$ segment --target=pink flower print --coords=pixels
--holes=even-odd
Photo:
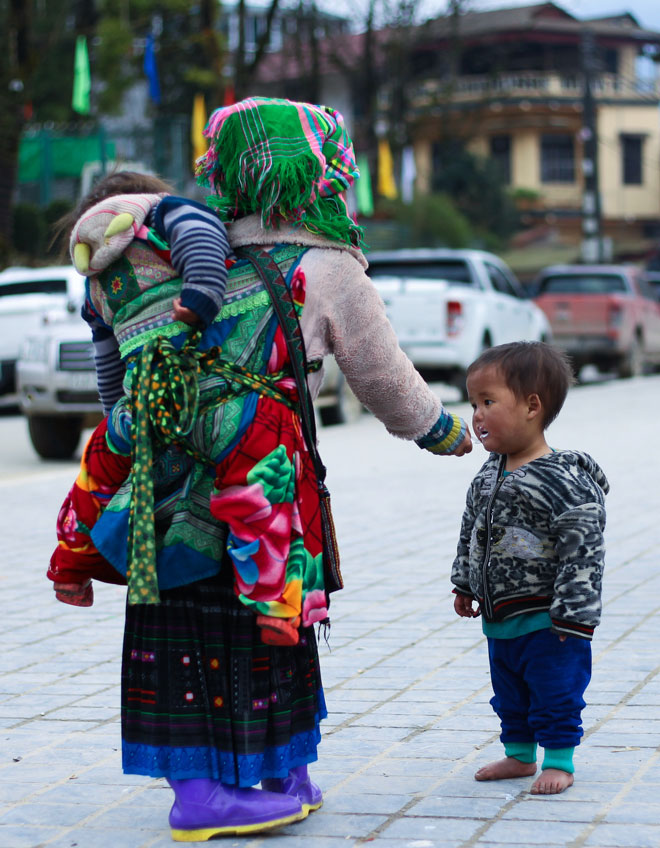
[[[301,305],[305,303],[306,285],[306,280],[305,275],[300,266],[297,266],[294,272],[291,283],[291,291],[295,302]]]
[[[328,616],[328,610],[326,604],[325,590],[312,590],[306,594],[303,602],[302,623],[305,627],[309,626],[319,621],[325,620]]]
[[[62,506],[58,515],[57,526],[60,535],[67,543],[74,543],[76,540],[76,533],[78,521],[76,511],[68,498]]]
[[[301,517],[298,502],[295,500],[292,506],[291,527],[292,531],[296,533],[301,536],[303,535],[303,529]]]
[[[247,486],[231,486],[211,496],[210,509],[214,517],[228,524],[231,534],[235,537],[237,548],[255,541],[259,542],[258,550],[250,553],[258,569],[258,600],[264,600],[283,589],[286,564],[290,546],[292,505],[288,503],[274,505],[269,502],[260,483]],[[242,592],[249,593],[256,597],[251,590],[253,584],[243,587],[239,578],[239,587]],[[248,571],[250,582],[253,575]],[[246,560],[244,567],[249,566]]]

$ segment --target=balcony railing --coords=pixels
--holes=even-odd
[[[424,107],[440,101],[466,102],[510,98],[545,99],[577,99],[582,97],[584,85],[580,74],[567,74],[532,72],[521,72],[484,76],[464,76],[456,78],[453,83],[442,79],[425,81],[413,88],[411,102],[414,107]],[[660,98],[660,87],[657,79],[630,79],[614,74],[600,74],[593,79],[593,91],[596,99],[639,99],[647,102],[654,97]]]

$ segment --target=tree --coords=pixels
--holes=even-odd
[[[234,86],[236,99],[241,99],[248,95],[255,79],[258,68],[265,54],[270,41],[273,24],[279,5],[279,0],[270,0],[264,21],[264,25],[258,37],[255,50],[251,58],[248,58],[248,53],[246,49],[246,30],[247,10],[245,0],[239,0],[238,7],[238,20],[239,40],[237,49],[234,55]]]
[[[11,232],[11,206],[16,187],[20,138],[28,121],[80,123],[89,121],[73,113],[71,105],[74,47],[77,34],[87,36],[94,87],[93,112],[97,116],[119,111],[125,91],[145,76],[142,66],[145,36],[151,32],[158,32],[158,53],[163,95],[161,109],[168,114],[190,114],[194,95],[201,90],[213,105],[222,103],[224,51],[216,20],[219,6],[216,0],[203,0],[193,5],[186,0],[0,0],[0,265],[8,261]]]
[[[11,233],[11,201],[16,181],[19,141],[25,119],[26,83],[34,68],[34,56],[31,46],[32,6],[24,0],[2,0],[0,12],[3,25],[0,29],[0,138],[0,263],[5,264],[8,255]]]
[[[116,113],[121,108],[123,95],[138,80],[144,78],[143,63],[146,36],[151,34],[154,38],[161,94],[160,112],[167,114],[190,114],[195,93],[202,92],[210,104],[222,103],[224,48],[217,24],[218,4],[215,0],[204,0],[194,5],[185,0],[144,0],[118,3],[114,0],[102,0],[92,59],[100,88],[96,105],[100,114]]]
[[[434,172],[433,191],[450,195],[456,206],[482,238],[496,237],[496,240],[504,240],[509,237],[517,225],[518,217],[515,204],[507,191],[495,164],[490,160],[475,156],[464,148],[459,139],[448,140],[436,149],[437,160],[443,164]]]

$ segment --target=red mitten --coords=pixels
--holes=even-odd
[[[93,603],[93,590],[91,578],[82,583],[54,583],[53,586],[57,600],[72,605],[83,607],[90,607]]]
[[[287,646],[292,646],[298,644],[299,640],[299,635],[298,628],[300,624],[300,616],[290,619],[277,618],[272,616],[257,615],[257,624],[261,629],[261,637],[263,642],[268,645]]]

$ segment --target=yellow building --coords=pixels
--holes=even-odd
[[[589,108],[586,96],[587,80],[593,96],[597,176],[604,233],[615,236],[623,233],[649,237],[660,234],[660,92],[654,59],[660,51],[660,33],[643,30],[630,14],[580,21],[552,2],[537,5],[468,13],[431,22],[415,48],[415,73],[408,97],[408,121],[415,151],[417,190],[431,192],[446,138],[461,137],[472,151],[494,159],[522,207],[528,207],[528,222],[551,222],[567,234],[580,237],[585,193],[590,181],[588,164]]]

